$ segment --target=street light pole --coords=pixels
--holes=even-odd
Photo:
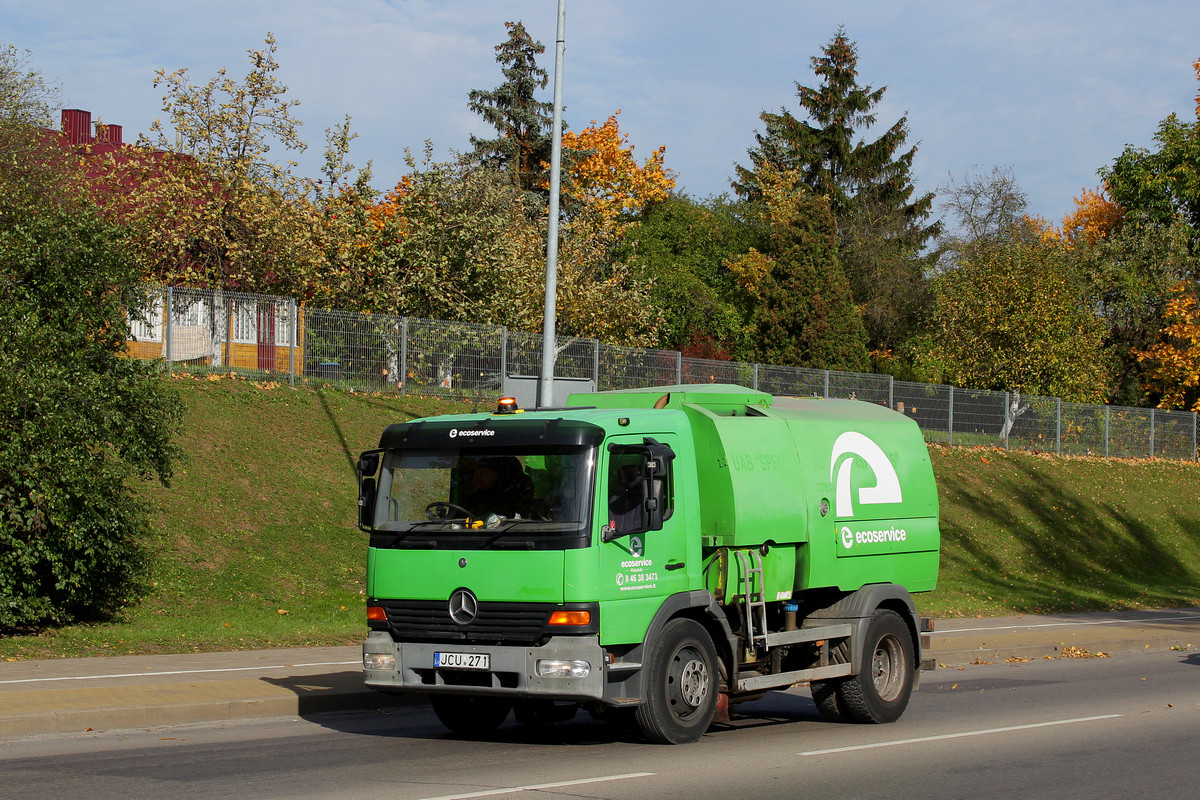
[[[554,364],[555,360],[557,267],[562,124],[562,80],[565,43],[565,0],[558,0],[558,7],[554,86],[551,165],[548,230],[546,250],[546,274],[544,310],[542,363],[538,391],[537,407],[553,406]]]

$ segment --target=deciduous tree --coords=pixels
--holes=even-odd
[[[1145,221],[1164,226],[1170,225],[1175,218],[1182,218],[1192,228],[1192,250],[1200,246],[1200,102],[1193,116],[1182,118],[1173,113],[1161,122],[1154,137],[1156,147],[1152,149],[1127,146],[1110,167],[1100,171],[1111,199],[1125,208],[1135,221]],[[1200,58],[1192,65],[1200,81]]]
[[[979,244],[956,268],[937,277],[932,331],[924,341],[917,363],[927,368],[926,379],[967,387],[1056,396],[1075,401],[1096,402],[1107,397],[1110,368],[1103,345],[1104,327],[1086,302],[1087,289],[1061,245],[1043,241],[1037,231],[1029,230],[1014,241]]]
[[[120,246],[121,232],[104,222],[81,197],[74,159],[63,158],[63,150],[27,118],[0,118],[0,144],[22,143],[19,163],[5,147],[0,162],[0,474],[0,631],[102,617],[136,598],[149,530],[146,510],[136,497],[133,483],[141,478],[170,479],[176,451],[171,442],[183,408],[153,364],[124,357],[128,328],[125,310],[143,308],[147,298],[136,266]],[[25,90],[0,74],[0,95],[36,104],[41,78],[35,72]]]

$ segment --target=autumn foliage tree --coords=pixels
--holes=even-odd
[[[1092,312],[1081,275],[1060,244],[1045,241],[1036,230],[1030,230],[1008,242],[979,243],[956,267],[936,278],[933,323],[919,362],[928,379],[960,386],[1054,396],[1081,402],[1095,402],[1106,398],[1110,372],[1103,341],[1103,325]]]
[[[675,186],[675,179],[664,166],[666,146],[660,146],[640,165],[633,155],[634,147],[618,126],[619,110],[598,127],[596,122],[578,133],[568,131],[563,134],[562,146],[566,165],[564,194],[577,205],[586,205],[614,226],[622,217],[628,218],[655,203],[666,199]]]
[[[1159,407],[1166,409],[1186,409],[1200,413],[1200,303],[1194,286],[1181,282],[1175,286],[1166,307],[1165,323],[1160,340],[1145,350],[1137,351],[1137,358],[1147,365],[1145,384],[1147,389],[1157,395]]]
[[[152,127],[155,139],[146,138],[111,159],[101,188],[101,202],[130,229],[130,240],[148,276],[170,282],[248,291],[308,294],[324,263],[324,250],[318,238],[318,214],[307,196],[311,186],[294,175],[294,162],[271,160],[272,147],[299,153],[305,149],[293,111],[299,103],[287,97],[287,87],[279,81],[275,38],[268,34],[263,49],[249,51],[250,69],[244,78],[234,79],[223,68],[205,84],[193,84],[186,69],[156,73],[155,86],[166,89],[163,101],[176,141],[158,121]],[[123,187],[124,192],[109,191],[113,185]]]

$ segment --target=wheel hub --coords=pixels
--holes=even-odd
[[[697,654],[684,652],[680,654],[676,661],[671,677],[671,682],[675,691],[673,692],[687,707],[688,712],[697,708],[705,701],[710,688],[710,679],[708,670],[704,662]]]

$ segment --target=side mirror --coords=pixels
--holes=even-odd
[[[670,447],[647,437],[641,445],[609,445],[609,451],[615,455],[637,456],[642,480],[637,482],[636,517],[613,521],[602,530],[601,541],[608,542],[630,534],[661,530],[665,520],[670,518],[673,509],[671,479],[674,454]],[[633,510],[626,506],[620,511]]]
[[[379,477],[381,469],[383,452],[379,450],[364,452],[359,458],[357,466],[358,470],[359,493],[358,500],[358,525],[361,530],[368,531],[373,529]]]
[[[646,512],[647,530],[661,530],[665,520],[669,518],[673,509],[671,501],[671,488],[672,464],[675,454],[669,446],[658,442],[647,436],[643,441],[647,450],[644,465],[648,490],[644,506]]]

